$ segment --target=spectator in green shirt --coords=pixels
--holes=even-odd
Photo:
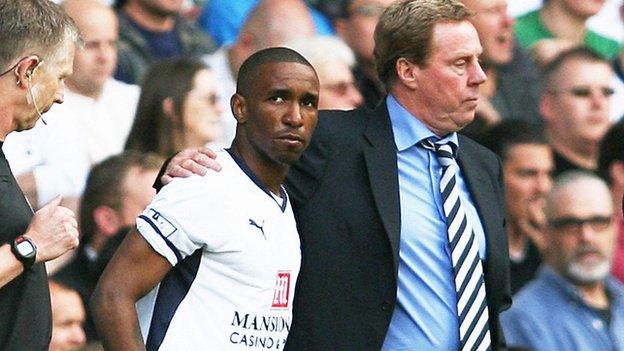
[[[618,42],[588,29],[585,23],[589,18],[600,11],[606,0],[597,1],[575,0],[545,0],[542,8],[528,13],[519,17],[514,26],[518,41],[524,48],[530,48],[544,39],[556,39],[562,43],[570,44],[561,47],[569,47],[583,44],[608,59],[612,58],[618,54],[620,47]]]

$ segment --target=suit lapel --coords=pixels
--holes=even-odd
[[[400,231],[400,211],[396,147],[385,101],[372,111],[368,110],[368,125],[363,135],[370,145],[364,149],[364,155],[370,183],[376,207],[388,237],[392,250],[395,273],[398,272]]]

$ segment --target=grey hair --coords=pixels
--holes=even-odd
[[[67,48],[70,43],[80,45],[82,41],[79,30],[74,22],[64,11],[60,6],[48,0],[0,0],[0,70],[6,70],[23,56],[35,54],[46,60],[54,62]]]
[[[570,170],[572,171],[567,171],[556,177],[552,188],[546,197],[544,211],[546,217],[549,221],[553,219],[552,217],[553,209],[557,206],[556,199],[561,191],[573,185],[585,182],[591,183],[594,191],[600,191],[601,188],[605,193],[610,194],[609,188],[606,182],[596,174],[588,171],[576,170]]]

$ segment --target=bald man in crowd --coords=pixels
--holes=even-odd
[[[545,211],[548,223],[545,232],[547,245],[544,251],[544,265],[535,279],[516,295],[511,309],[500,316],[509,345],[538,351],[573,350],[622,350],[624,346],[624,286],[610,275],[611,264],[616,236],[616,230],[613,219],[614,209],[610,191],[605,182],[595,175],[584,171],[569,171],[559,176],[547,197]]]
[[[290,40],[303,37],[311,37],[315,35],[315,27],[309,10],[303,0],[262,0],[249,14],[234,44],[221,48],[213,54],[205,56],[205,61],[213,71],[219,84],[217,94],[221,106],[229,106],[231,96],[235,93],[238,71],[243,61],[247,59],[250,55],[264,48],[279,46]],[[236,121],[230,109],[226,108],[222,113],[220,121],[223,128],[223,134],[220,140],[213,142],[211,146],[221,146],[226,147],[230,145],[234,137],[236,125]]]

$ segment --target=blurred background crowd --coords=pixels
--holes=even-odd
[[[60,3],[82,31],[85,49],[76,52],[73,75],[68,78],[64,104],[54,106],[32,130],[10,134],[2,146],[19,183],[35,210],[62,193],[65,205],[79,212],[80,247],[48,263],[54,322],[51,350],[100,348],[86,305],[100,275],[130,225],[155,194],[152,184],[164,159],[181,149],[206,145],[213,148],[228,147],[234,136],[235,122],[229,106],[240,64],[255,51],[272,46],[287,46],[303,54],[316,69],[320,82],[320,109],[349,109],[375,106],[385,95],[385,88],[376,76],[373,60],[373,32],[380,15],[393,0],[66,0]],[[551,278],[549,268],[563,267],[577,273],[563,286],[582,286],[588,281],[604,281],[609,288],[610,307],[601,309],[581,298],[581,303],[567,317],[582,338],[588,330],[620,341],[624,350],[624,291],[618,284],[624,281],[624,221],[621,210],[624,191],[624,81],[624,51],[620,50],[624,33],[624,3],[620,0],[461,0],[476,14],[472,19],[483,48],[481,63],[489,79],[482,87],[475,121],[462,131],[499,154],[504,170],[512,289],[518,300],[502,321],[509,343],[525,347],[542,334],[557,333],[554,324],[527,321],[529,311],[551,295],[543,286]],[[555,181],[558,174],[571,170],[587,171],[600,177],[605,183],[577,176]],[[593,210],[591,201],[572,201],[583,194],[595,194],[606,207]],[[595,210],[604,212],[604,216],[581,216]]]

